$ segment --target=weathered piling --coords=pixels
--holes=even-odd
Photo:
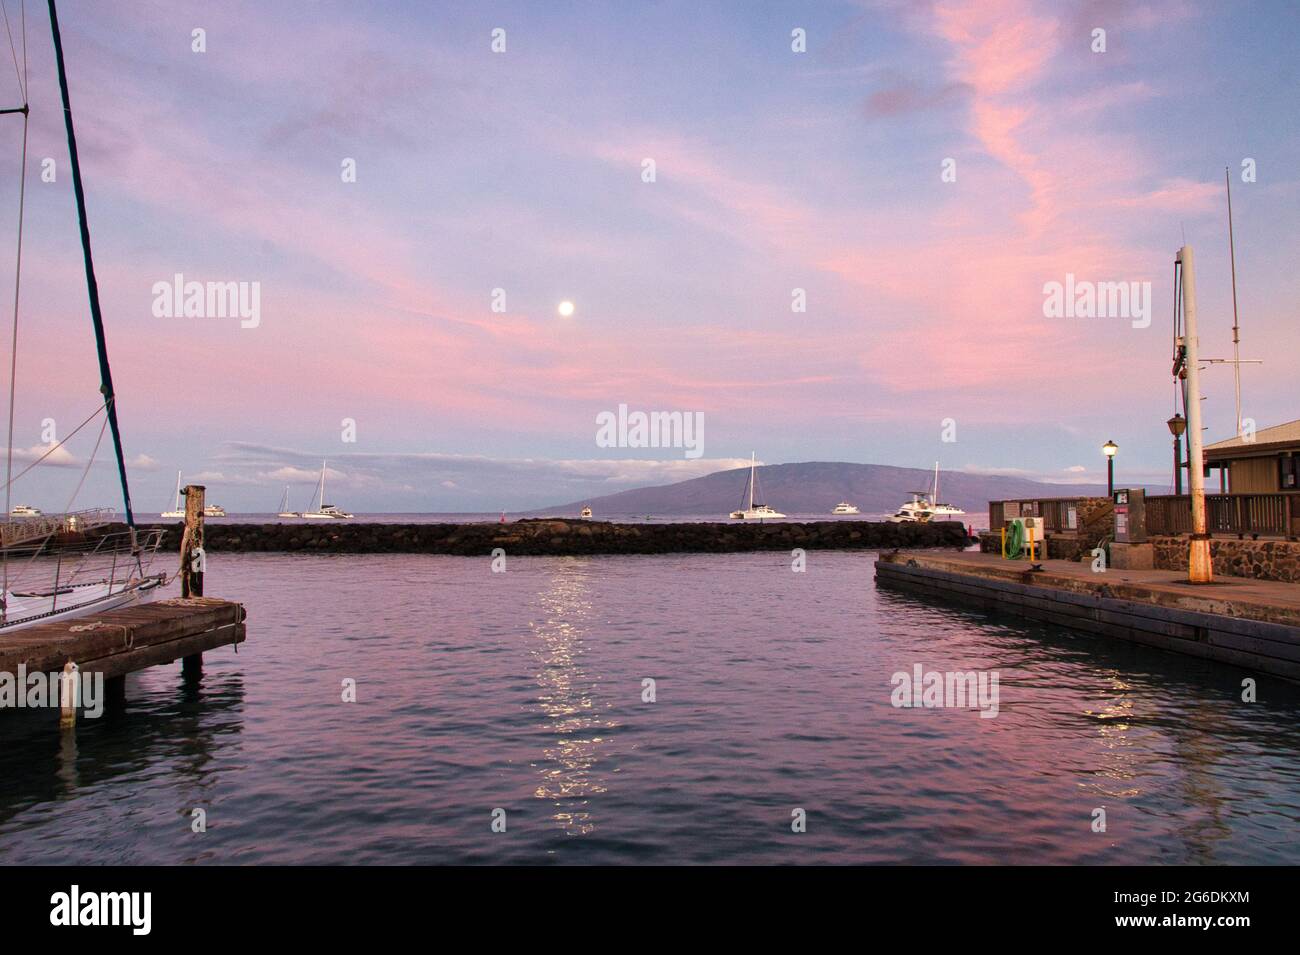
[[[758,551],[762,550],[825,549],[887,550],[897,548],[964,548],[968,542],[964,525],[957,522],[911,523],[836,521],[755,523],[664,523],[630,524],[570,519],[528,519],[507,523],[440,524],[333,522],[318,524],[281,523],[247,524],[215,522],[205,526],[206,546],[210,552],[413,553],[483,556],[500,547],[513,556],[543,556]],[[176,546],[183,528],[179,525],[164,526],[164,546]]]
[[[203,597],[203,586],[205,555],[204,547],[205,539],[204,517],[205,501],[205,486],[189,485],[182,490],[186,500],[185,521],[181,544],[181,566],[180,571],[182,598]],[[202,673],[202,652],[185,656],[182,661],[182,672],[185,677],[195,679]]]

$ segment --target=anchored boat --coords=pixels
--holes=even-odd
[[[288,499],[289,487],[286,485],[279,508],[278,517],[285,518],[297,518],[302,515],[298,512],[293,512],[288,510]]]
[[[323,461],[320,478],[318,484],[320,495],[319,504],[316,510],[302,512],[301,517],[307,519],[346,519],[353,518],[353,514],[346,512],[332,504],[326,504],[325,496],[326,462]]]
[[[939,469],[939,463],[936,462],[933,480],[931,489],[909,492],[913,499],[900,507],[899,511],[887,520],[895,523],[910,522],[928,522],[935,519],[946,519],[954,516],[965,515],[965,511],[952,505],[938,503]]]
[[[160,516],[166,518],[172,518],[183,519],[185,516],[185,512],[180,506],[180,499],[181,479],[182,475],[180,470],[178,470],[175,493],[174,505],[172,510],[161,512]]]
[[[733,519],[746,520],[779,519],[787,517],[764,503],[755,504],[756,464],[755,454],[751,451],[751,471],[748,483],[748,507],[731,512],[729,516]]]

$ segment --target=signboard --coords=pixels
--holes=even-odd
[[[1145,521],[1145,490],[1139,489],[1120,489],[1113,492],[1114,510],[1114,541],[1126,543],[1141,543],[1147,540]]]

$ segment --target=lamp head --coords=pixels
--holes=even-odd
[[[1186,420],[1181,414],[1177,413],[1167,421],[1167,425],[1171,433],[1175,438],[1180,437],[1185,432],[1186,426]]]
[[[1108,441],[1102,448],[1103,453],[1108,457],[1112,458],[1117,454],[1118,446],[1112,441]]]

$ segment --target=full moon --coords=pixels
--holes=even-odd
[[[567,317],[572,316],[575,310],[574,302],[566,300],[560,303],[558,307],[558,311],[561,316]]]

